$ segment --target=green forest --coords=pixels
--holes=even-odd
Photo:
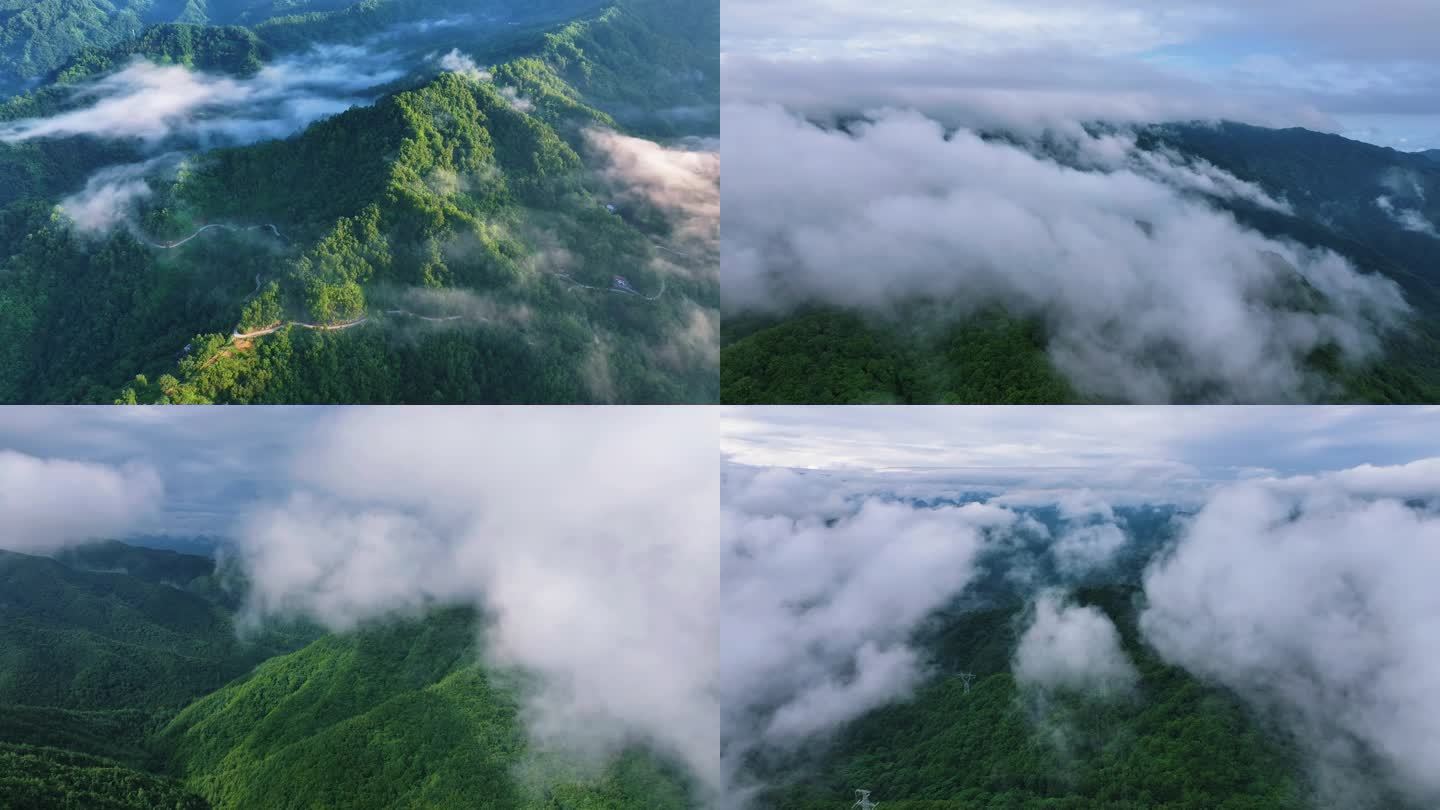
[[[245,583],[207,558],[110,542],[71,550],[55,558],[0,551],[0,808],[192,808],[345,807],[368,808],[473,806],[476,796],[487,796],[488,806],[556,810],[699,807],[681,768],[638,747],[621,754],[597,773],[577,765],[558,752],[533,750],[521,722],[524,678],[485,667],[480,619],[471,608],[437,608],[423,617],[377,622],[338,636],[304,624],[268,624],[237,633],[237,608]]]
[[[714,4],[659,0],[622,0],[569,22],[492,27],[457,42],[478,57],[499,56],[490,80],[420,68],[372,105],[354,107],[286,139],[191,154],[174,171],[157,168],[143,178],[152,191],[134,223],[97,237],[80,232],[54,204],[101,168],[142,159],[138,144],[68,136],[0,145],[0,402],[155,403],[706,402],[719,397],[714,353],[688,336],[719,307],[718,274],[664,252],[672,227],[662,217],[619,214],[606,207],[615,191],[599,179],[584,128],[598,125],[661,140],[718,129],[718,121],[674,121],[655,112],[718,102],[718,11]],[[160,24],[110,46],[81,48],[57,71],[54,82],[0,104],[0,121],[54,114],[75,105],[69,88],[140,57],[243,77],[306,44],[372,35],[397,21],[464,8],[464,3],[369,1],[337,10],[295,8],[254,28]],[[527,19],[552,18],[577,5],[558,1],[526,8]],[[611,293],[614,276],[624,277],[636,294]]]

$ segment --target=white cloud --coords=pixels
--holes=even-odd
[[[1432,112],[1440,71],[1431,42],[1440,17],[1425,0],[1389,0],[1366,7],[1363,14],[1345,0],[1254,4],[1233,0],[1090,0],[1044,0],[1023,6],[992,0],[911,3],[898,10],[847,0],[803,0],[780,20],[759,0],[739,0],[724,5],[725,92],[734,101],[775,101],[810,112],[845,105],[917,107],[931,114],[997,118],[1131,122],[1225,118],[1263,125],[1339,130],[1338,119],[1364,115],[1381,129],[1372,139],[1393,142]],[[1411,149],[1440,143],[1404,144]]]
[[[157,472],[143,464],[118,465],[37,457],[9,450],[0,451],[0,547],[20,552],[45,554],[88,541],[121,537],[136,529],[159,509],[163,488]]]
[[[144,162],[106,167],[88,178],[84,189],[62,199],[59,206],[81,232],[102,233],[131,220],[138,204],[152,196],[153,190],[148,179],[152,174],[173,169],[179,158],[177,154],[168,154]]]
[[[1102,697],[1110,697],[1132,691],[1140,677],[1121,646],[1119,633],[1108,616],[1095,607],[1070,605],[1060,594],[1045,592],[1037,598],[1033,608],[1033,615],[1017,646],[1012,665],[1017,682],[1022,686],[1052,691],[1067,690]]]
[[[238,78],[195,71],[179,65],[160,65],[141,59],[118,71],[73,89],[76,108],[42,118],[23,119],[0,124],[0,141],[12,143],[37,139],[80,135],[108,139],[138,139],[153,145],[175,137],[203,143],[247,143],[286,136],[317,120],[365,101],[364,93],[403,75],[391,62],[391,55],[355,47],[328,45],[264,66],[254,77]]]
[[[1067,527],[1055,541],[1051,548],[1058,570],[1069,576],[1080,576],[1106,566],[1127,543],[1127,535],[1121,527],[1113,523],[1092,523]]]
[[[682,759],[707,787],[718,783],[716,652],[719,587],[716,552],[718,483],[713,409],[567,408],[467,409],[410,412],[383,409],[347,411],[305,445],[293,472],[300,494],[255,512],[241,538],[241,555],[254,582],[250,610],[257,614],[304,613],[340,630],[392,612],[415,612],[435,603],[475,603],[495,619],[486,632],[491,661],[537,674],[543,687],[528,708],[531,731],[542,746],[605,757],[638,737]]]
[[[488,71],[483,69],[469,56],[462,53],[458,48],[452,50],[438,58],[438,64],[444,71],[461,74],[476,81],[492,81],[493,75]]]
[[[1187,528],[1173,556],[1156,564],[1144,577],[1148,606],[1140,617],[1144,636],[1168,660],[1230,688],[1287,724],[1310,753],[1325,802],[1333,806],[1360,806],[1375,799],[1382,784],[1392,784],[1425,805],[1440,801],[1440,782],[1432,765],[1440,755],[1440,701],[1433,688],[1440,675],[1440,592],[1433,584],[1440,567],[1440,517],[1431,509],[1406,505],[1404,498],[1440,497],[1437,461],[1429,460],[1397,468],[1362,467],[1329,475],[1242,483],[1218,492]]]
[[[907,693],[922,674],[916,652],[904,646],[881,647],[872,642],[865,642],[856,650],[853,663],[855,671],[844,680],[833,676],[824,678],[777,711],[763,733],[767,739],[779,741],[801,741],[818,733],[830,730],[871,709],[892,702]]]
[[[722,487],[721,703],[723,756],[731,773],[750,751],[772,748],[786,749],[834,729],[870,709],[901,698],[924,673],[909,637],[923,619],[962,591],[976,574],[976,561],[989,532],[1014,525],[1018,516],[1006,509],[978,504],[925,510],[868,496],[847,504],[836,480],[783,470],[751,470],[727,465]]]
[[[887,112],[844,131],[815,125],[775,107],[727,104],[725,149],[732,151],[724,193],[726,236],[721,250],[726,311],[783,311],[810,302],[887,314],[916,299],[944,301],[956,317],[992,304],[1045,323],[1051,360],[1084,395],[1137,402],[1204,401],[1287,402],[1326,396],[1325,382],[1306,370],[1305,358],[1321,346],[1334,345],[1345,359],[1361,362],[1379,352],[1379,334],[1408,310],[1394,282],[1361,273],[1334,252],[1311,250],[1248,230],[1204,199],[1204,195],[1239,198],[1283,209],[1260,190],[1204,164],[1184,164],[1160,154],[1139,155],[1123,141],[1096,139],[1076,129],[1050,133],[1088,162],[1110,162],[1114,170],[1079,171],[1012,145],[987,141],[968,130],[952,131],[916,112]],[[1326,296],[1320,311],[1303,304],[1312,289]]]
[[[1377,207],[1404,229],[1410,231],[1434,237],[1440,240],[1440,230],[1432,223],[1418,210],[1411,208],[1403,208],[1395,205],[1387,195],[1376,198]]]
[[[689,139],[668,145],[594,128],[585,130],[586,144],[603,158],[602,177],[613,186],[617,200],[644,201],[666,213],[674,224],[674,237],[684,250],[713,254],[720,239],[720,143],[718,139]]]

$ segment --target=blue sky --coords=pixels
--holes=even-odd
[[[1440,4],[1426,0],[1378,0],[1360,5],[1349,0],[1146,0],[915,0],[893,4],[864,3],[859,0],[789,0],[780,6],[759,0],[728,0],[723,5],[722,51],[725,55],[729,100],[808,100],[815,95],[854,96],[868,103],[931,104],[941,107],[1002,104],[1008,114],[1020,107],[1046,107],[1075,118],[1090,115],[1141,120],[1224,117],[1268,125],[1302,125],[1405,150],[1440,148],[1440,48]],[[846,81],[826,81],[839,73]]]

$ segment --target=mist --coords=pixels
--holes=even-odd
[[[627,202],[645,202],[663,211],[674,226],[673,238],[681,249],[712,255],[719,242],[720,216],[720,143],[718,138],[689,138],[667,145],[607,130],[591,129],[585,131],[586,144],[601,157],[601,176],[613,189],[617,200]]]
[[[956,320],[994,305],[1044,323],[1050,359],[1083,396],[1136,402],[1207,401],[1290,402],[1325,396],[1327,385],[1305,366],[1313,351],[1332,346],[1346,362],[1360,363],[1379,354],[1382,335],[1401,322],[1409,309],[1394,282],[1361,272],[1334,252],[1309,249],[1249,230],[1216,204],[1222,200],[1285,212],[1289,204],[1206,163],[1135,148],[1134,133],[1094,135],[1076,126],[1019,132],[1023,145],[984,139],[971,130],[951,129],[916,111],[882,110],[844,129],[822,126],[775,106],[731,102],[725,106],[726,145],[731,156],[724,202],[727,234],[722,250],[724,310],[781,313],[813,303],[857,309],[885,319],[920,301],[939,301]]]
[[[343,45],[317,45],[307,52],[265,65],[252,77],[237,77],[210,73],[138,59],[117,72],[74,86],[71,99],[72,108],[46,117],[22,119],[0,124],[0,141],[13,143],[45,138],[83,136],[109,140],[137,140],[152,148],[176,140],[187,146],[237,145],[289,136],[316,121],[372,100],[373,90],[404,75],[393,53]]]
[[[1422,234],[1440,239],[1440,230],[1426,218],[1419,210],[1399,206],[1393,203],[1390,197],[1382,195],[1375,202],[1378,208],[1404,230]]]
[[[1173,556],[1155,565],[1144,577],[1148,606],[1140,617],[1144,637],[1165,659],[1236,692],[1295,736],[1308,757],[1322,805],[1340,808],[1387,806],[1387,787],[1425,806],[1440,802],[1440,781],[1433,766],[1440,754],[1440,699],[1433,687],[1440,679],[1440,597],[1433,580],[1440,567],[1440,515],[1434,507],[1440,494],[1439,459],[1392,467],[1363,466],[1335,473],[1248,482],[1219,490],[1184,532]]]
[[[758,786],[748,781],[741,764],[754,754],[792,752],[815,745],[867,711],[902,700],[933,674],[914,636],[926,619],[961,595],[988,569],[1035,566],[1018,548],[1022,538],[1047,537],[1044,527],[1020,511],[985,502],[921,506],[894,496],[897,489],[934,496],[955,486],[943,482],[913,483],[896,476],[755,467],[726,462],[722,478],[721,643],[722,758],[734,805],[744,806]],[[1049,686],[1094,687],[1117,693],[1134,680],[1109,621],[1093,609],[1064,605],[1056,596],[1041,597],[1017,667],[1031,681]],[[1111,508],[1092,495],[1069,511],[1061,526],[1102,524]],[[1020,577],[1020,588],[1038,587],[1041,577]],[[1095,647],[1077,660],[1072,649],[1094,642]]]
[[[164,488],[155,470],[144,463],[117,464],[38,457],[10,450],[0,450],[0,536],[0,548],[32,554],[49,554],[69,546],[128,535],[159,513]]]
[[[297,483],[293,496],[252,510],[244,521],[236,554],[254,584],[245,613],[254,622],[269,616],[308,616],[337,631],[393,615],[413,615],[439,604],[475,604],[491,619],[481,643],[489,666],[517,669],[539,686],[524,712],[535,748],[601,764],[629,745],[642,742],[686,764],[701,786],[712,790],[719,782],[716,638],[718,631],[716,416],[711,408],[597,409],[583,408],[427,409],[422,420],[396,410],[349,411],[339,416],[297,449],[291,473]]]
[[[1012,667],[1018,685],[1048,691],[1068,690],[1101,697],[1111,697],[1132,691],[1140,677],[1121,647],[1119,634],[1110,618],[1094,606],[1078,606],[1067,602],[1062,594],[1047,591],[1038,596],[1033,606],[1030,621],[1022,635],[1013,658]]]
[[[88,178],[83,189],[62,199],[58,207],[74,224],[79,232],[91,234],[104,234],[121,225],[134,226],[134,216],[138,206],[152,197],[154,190],[148,178],[157,175],[173,176],[184,157],[178,153],[169,153],[143,162],[106,167]]]

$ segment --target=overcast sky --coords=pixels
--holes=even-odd
[[[1270,125],[1303,125],[1405,150],[1440,148],[1440,52],[1434,45],[1440,33],[1440,4],[1429,0],[1265,0],[1027,0],[918,0],[881,4],[849,0],[790,0],[780,5],[760,0],[726,0],[722,9],[727,99],[809,102],[818,96],[841,94],[868,103],[898,102],[941,106],[968,103],[1047,107],[1080,116],[1101,113],[1128,118],[1221,116]]]
[[[221,408],[8,407],[0,410],[0,451],[10,450],[38,458],[94,462],[105,465],[138,465],[155,471],[164,485],[159,512],[143,520],[136,530],[174,534],[223,535],[230,531],[237,515],[257,502],[287,492],[294,450],[322,421],[335,415],[335,407]]]
[[[777,406],[724,409],[722,419],[722,452],[733,461],[751,465],[863,471],[919,471],[947,478],[1005,485],[1081,486],[1157,494],[1169,489],[1245,477],[1300,474],[1348,468],[1363,464],[1393,465],[1440,456],[1440,407],[1184,407],[1180,406],[1062,407],[828,407]]]

